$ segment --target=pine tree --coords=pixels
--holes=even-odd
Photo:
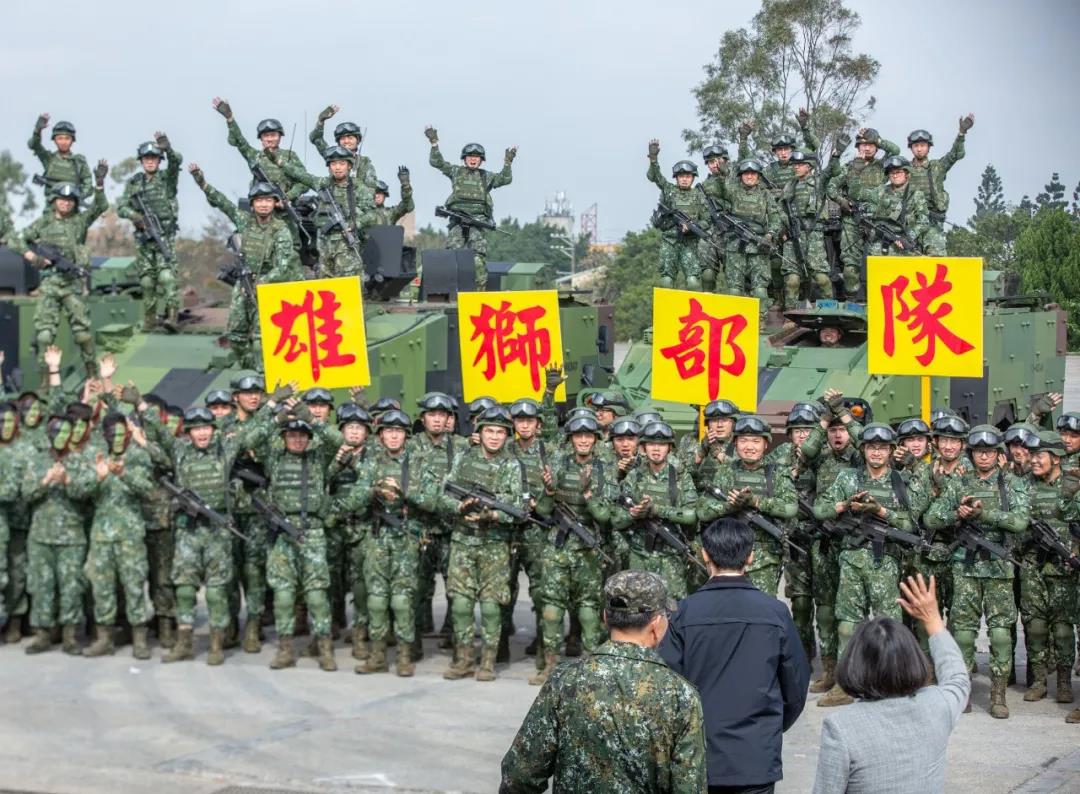
[[[975,218],[980,218],[988,214],[1002,214],[1006,209],[1003,190],[1002,181],[993,165],[989,163],[984,169],[979,187],[974,201],[976,208]]]
[[[1039,209],[1047,208],[1054,209],[1065,209],[1067,205],[1065,198],[1065,186],[1060,180],[1059,172],[1054,172],[1049,183],[1044,186],[1044,191],[1036,196],[1036,202]]]

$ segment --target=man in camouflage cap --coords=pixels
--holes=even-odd
[[[596,791],[705,792],[706,782],[702,705],[695,688],[665,664],[655,649],[667,631],[668,615],[675,607],[660,576],[644,571],[623,571],[611,577],[604,586],[604,616],[612,637],[583,662],[558,667],[540,692],[502,762],[502,792],[543,792],[553,777],[553,791]]]

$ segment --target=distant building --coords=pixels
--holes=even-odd
[[[574,239],[574,218],[572,205],[569,201],[564,191],[557,191],[554,196],[546,199],[544,212],[539,219],[542,223],[555,228],[562,234],[571,239]]]

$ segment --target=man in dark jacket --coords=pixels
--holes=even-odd
[[[782,777],[782,734],[799,718],[805,704],[810,669],[793,620],[785,604],[755,588],[744,574],[752,559],[754,531],[739,519],[722,518],[702,530],[703,556],[711,577],[705,585],[682,602],[658,651],[671,668],[686,677],[700,692],[704,713],[709,794],[768,794]]]

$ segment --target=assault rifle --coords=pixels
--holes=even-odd
[[[305,228],[299,215],[282,188],[269,178],[262,165],[255,163],[249,167],[255,180],[265,182],[273,187],[275,198],[280,202],[282,207],[294,222],[299,232],[308,245],[312,242],[311,236]]]
[[[802,559],[808,559],[809,555],[808,551],[792,541],[785,531],[766,518],[757,510],[745,508],[735,516],[752,526],[764,532],[777,541],[788,548],[794,557],[798,557]],[[728,497],[722,490],[715,486],[707,486],[706,491],[717,500],[727,503]]]
[[[49,261],[54,272],[64,276],[74,276],[81,279],[86,279],[90,275],[88,270],[64,256],[59,246],[54,244],[38,242],[30,245],[28,249],[35,254]]]
[[[481,486],[477,485],[465,487],[452,482],[446,482],[443,490],[462,501],[472,499],[476,501],[480,509],[498,510],[505,513],[518,522],[530,522],[545,526],[540,520],[531,515],[529,511],[511,504],[498,500],[494,494]]]
[[[1080,571],[1080,558],[1073,554],[1070,548],[1061,541],[1056,530],[1043,519],[1032,518],[1029,522],[1029,530],[1031,537],[1039,551],[1043,553],[1048,553],[1058,558],[1060,562],[1075,571]]]
[[[329,215],[329,222],[320,230],[320,234],[325,234],[334,229],[339,229],[349,249],[355,254],[358,259],[362,258],[361,250],[354,229],[349,223],[345,216],[332,191],[328,186],[318,189],[318,196],[323,203],[324,209]]]
[[[876,220],[858,203],[851,202],[851,213],[857,224],[861,226],[878,239],[893,247],[896,242],[901,242],[904,252],[923,253],[922,249],[914,239],[905,232],[898,232],[891,229],[886,225]]]
[[[1020,560],[1006,547],[984,537],[975,525],[967,521],[962,521],[956,525],[956,540],[950,547],[950,552],[960,547],[966,550],[964,562],[966,567],[971,567],[979,556],[984,560],[991,558],[1005,560],[1017,565],[1022,564]]]
[[[435,209],[435,216],[453,221],[465,228],[466,239],[471,228],[478,228],[510,235],[505,230],[499,229],[497,225],[493,222],[484,220],[464,211],[456,210],[443,206],[437,206]]]
[[[226,529],[243,540],[250,541],[248,537],[236,529],[231,518],[209,507],[194,491],[180,487],[166,476],[161,476],[158,481],[172,497],[175,501],[179,510],[194,519],[203,519],[216,529]]]
[[[251,305],[256,305],[257,297],[254,281],[254,274],[248,265],[237,240],[238,234],[232,234],[227,243],[227,247],[234,255],[234,261],[229,265],[222,268],[217,277],[219,281],[231,287],[240,285],[245,297]]]
[[[252,506],[261,517],[265,523],[272,541],[279,535],[286,535],[291,542],[298,544],[304,542],[301,533],[276,507],[272,505],[259,493],[251,493],[251,500]],[[241,474],[241,479],[245,478]]]
[[[165,232],[160,220],[155,212],[147,204],[141,191],[132,194],[132,203],[137,211],[142,215],[143,219],[142,227],[136,231],[137,237],[141,238],[139,242],[144,242],[148,239],[152,240],[164,258],[167,263],[172,263],[174,259],[173,253],[165,238]]]
[[[880,565],[886,543],[895,543],[920,551],[929,551],[932,545],[929,541],[918,535],[897,529],[878,517],[864,513],[856,514],[848,510],[832,522],[821,522],[825,524],[832,524],[846,534],[856,535],[870,542],[875,562]]]
[[[649,551],[654,551],[657,541],[661,541],[687,559],[697,567],[707,576],[709,575],[708,569],[683,539],[678,534],[667,527],[663,521],[652,517],[644,516],[636,520],[643,522],[649,533],[647,547]],[[629,510],[637,504],[629,494],[622,494],[618,499],[618,504]]]
[[[810,280],[810,274],[802,244],[801,235],[802,231],[801,222],[795,213],[792,198],[785,197],[781,199],[788,221],[788,238],[792,244],[792,250],[805,278]]]
[[[720,210],[710,196],[706,194],[703,188],[699,185],[704,196],[714,224],[717,230],[723,233],[732,235],[744,243],[760,247],[764,245],[772,249],[772,253],[785,262],[796,267],[801,267],[800,263],[794,261],[778,252],[774,244],[768,243],[746,223],[731,213]]]
[[[569,507],[561,503],[556,503],[554,513],[550,520],[551,525],[557,529],[555,544],[556,548],[562,548],[570,534],[575,535],[587,548],[595,550],[602,559],[611,567],[615,564],[613,559],[603,551],[599,540],[579,519]]]
[[[688,233],[704,241],[720,250],[712,239],[712,235],[680,209],[670,206],[660,201],[658,208],[658,219],[670,218],[681,233]],[[683,232],[684,228],[688,232]]]
[[[835,522],[829,521],[817,521],[817,525],[825,539],[830,539],[837,540],[842,539],[845,533]],[[799,496],[798,501],[799,511],[798,518],[802,520],[816,520],[813,511],[813,506],[811,500],[804,496]]]

